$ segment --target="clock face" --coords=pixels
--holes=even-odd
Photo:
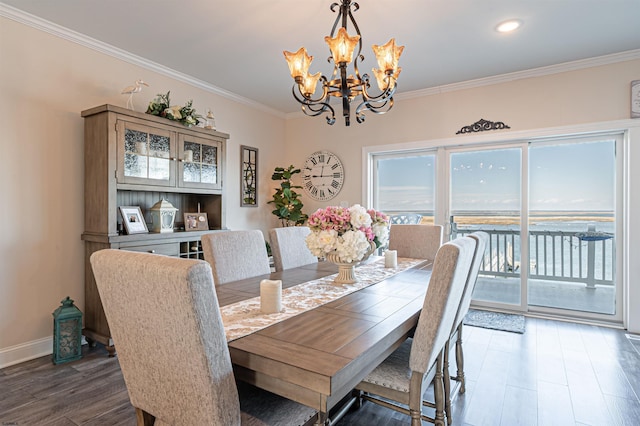
[[[324,201],[334,198],[339,192],[343,184],[344,178],[344,172],[342,163],[335,154],[325,151],[319,151],[310,155],[304,163],[303,174],[303,187],[309,196],[317,200]]]

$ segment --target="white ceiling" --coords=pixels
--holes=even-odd
[[[332,0],[177,0],[1,0],[5,4],[203,81],[211,85],[285,113],[299,111],[299,106],[291,96],[292,83],[282,50],[294,51],[304,45],[315,58],[310,71],[331,74],[331,66],[324,60],[330,55],[323,39],[330,31],[336,15],[329,10]],[[399,94],[498,75],[633,50],[640,48],[640,0],[359,0],[360,9],[353,14],[363,37],[365,59],[360,72],[369,72],[376,62],[369,46],[384,43],[391,37],[406,47],[400,61],[403,70],[399,80]],[[512,18],[524,20],[523,28],[512,34],[499,34],[494,29],[497,23]]]

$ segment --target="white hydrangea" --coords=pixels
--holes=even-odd
[[[306,238],[306,242],[307,246],[313,255],[317,257],[325,257],[325,255],[335,249],[338,241],[338,233],[334,230],[322,230],[320,231],[310,233]]]
[[[387,244],[389,237],[389,228],[386,224],[377,222],[373,224],[372,229],[379,242],[380,246],[384,246]]]
[[[365,208],[358,204],[356,204],[349,208],[350,216],[350,222],[353,227],[357,229],[363,227],[371,227],[372,222],[371,217]]]
[[[335,249],[337,254],[342,262],[352,262],[361,260],[370,248],[370,244],[366,237],[365,233],[361,231],[350,231],[345,232],[340,238],[339,236]]]

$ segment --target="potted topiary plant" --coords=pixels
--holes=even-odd
[[[276,167],[272,176],[272,180],[281,181],[280,186],[273,195],[273,199],[267,203],[274,203],[275,209],[271,212],[280,219],[283,227],[290,226],[303,225],[309,216],[302,212],[303,204],[299,198],[301,196],[293,189],[299,189],[303,187],[294,185],[291,181],[292,176],[302,171],[295,168],[292,164],[288,168]]]

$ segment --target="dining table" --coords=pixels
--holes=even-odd
[[[318,410],[316,425],[329,425],[345,412],[347,407],[340,409],[353,388],[398,347],[410,334],[417,324],[431,274],[433,264],[432,260],[399,259],[399,264],[411,260],[410,266],[398,271],[391,271],[384,267],[384,258],[375,255],[354,270],[358,277],[360,268],[383,274],[381,279],[325,303],[280,319],[266,326],[235,335],[231,331],[227,334],[228,346],[236,378]],[[269,318],[269,314],[261,314],[255,302],[260,300],[260,282],[265,279],[282,281],[282,303],[286,310],[288,293],[304,286],[324,285],[327,290],[341,290],[346,285],[331,283],[332,276],[337,273],[337,266],[331,262],[322,261],[312,264],[215,286],[226,332],[231,325],[225,315],[227,311],[240,311],[259,318]]]

